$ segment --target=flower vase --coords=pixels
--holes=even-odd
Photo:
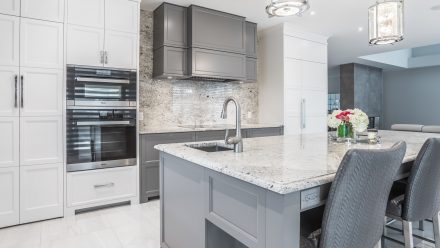
[[[338,134],[338,138],[354,138],[353,135],[354,137],[353,129],[351,125],[347,123],[342,123],[338,128],[337,132]]]

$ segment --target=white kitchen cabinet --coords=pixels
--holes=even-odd
[[[59,22],[63,22],[64,18],[64,0],[21,0],[21,16],[31,18],[50,21]]]
[[[49,164],[26,166],[20,166],[20,224],[52,218],[60,217],[63,215],[63,164]]]
[[[326,133],[328,81],[327,77],[327,37],[295,30],[290,24],[285,23],[263,31],[259,48],[263,63],[260,68],[262,80],[259,80],[259,117],[261,122],[283,121],[285,134],[318,133]],[[283,109],[282,113],[273,114],[275,109]]]
[[[105,0],[67,0],[67,20],[68,24],[80,25],[82,26],[98,28],[104,28],[105,12]]]
[[[137,1],[123,0],[107,0],[105,4],[105,29],[107,30],[125,32],[136,34],[138,33],[138,29],[139,9]]]
[[[82,5],[89,6],[90,1],[78,0],[68,0],[67,54],[67,63],[89,66],[100,66],[113,68],[130,69],[136,69],[138,60],[138,42],[139,36],[138,31],[140,7],[138,1],[124,0],[108,0],[104,3],[99,0],[92,0],[90,3],[93,6],[84,13]],[[98,18],[92,20],[86,21],[89,17],[89,15]],[[71,5],[75,7],[70,8]],[[95,15],[90,14],[95,13]]]
[[[19,71],[19,67],[4,67],[0,66],[0,117],[5,116],[18,116],[19,114]]]
[[[8,226],[15,225],[19,224],[19,167],[9,167],[5,168],[0,168],[0,194],[1,198],[0,205],[0,228]]]
[[[70,64],[80,65],[99,66],[104,66],[104,60],[103,55],[104,49],[103,47],[104,43],[104,30],[95,28],[85,27],[73,25],[68,25],[67,32],[67,63]]]
[[[106,53],[105,64],[106,67],[117,68],[122,68],[133,69],[137,68],[136,62],[137,63],[138,54],[137,43],[138,35],[134,34],[112,31],[106,31],[105,40],[105,49]]]
[[[21,69],[22,90],[21,94],[23,99],[21,107],[21,116],[58,116],[62,115],[63,99],[63,70],[57,69],[24,68]]]
[[[21,117],[20,126],[20,165],[33,165],[55,163],[61,163],[63,160],[63,142],[62,134],[63,126],[62,117]]]
[[[0,14],[0,66],[19,66],[19,17],[4,15]]]
[[[48,68],[52,68],[63,69],[63,24],[45,21],[23,18],[21,18],[20,45],[20,66],[25,67]]]
[[[136,197],[136,181],[132,179],[136,177],[136,169],[133,165],[129,167],[123,167],[107,169],[68,173],[67,176],[67,203],[68,207],[75,207],[99,203],[101,202],[118,200]]]
[[[0,3],[0,14],[5,14],[19,16],[20,14],[20,0],[1,0]]]
[[[5,167],[19,166],[19,117],[0,117],[0,168]]]

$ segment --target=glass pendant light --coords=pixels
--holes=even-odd
[[[381,0],[374,5],[369,8],[369,43],[372,45],[377,45],[392,44],[403,40],[403,28],[404,7],[403,0]]]
[[[271,17],[275,17],[273,16],[282,17],[296,15],[300,16],[303,13],[309,9],[310,7],[308,0],[271,0],[270,4],[266,7],[266,11],[270,18]]]

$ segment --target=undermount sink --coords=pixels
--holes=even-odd
[[[228,146],[217,143],[209,143],[207,144],[191,144],[185,145],[188,147],[206,152],[215,152],[230,151],[234,150],[233,147]]]

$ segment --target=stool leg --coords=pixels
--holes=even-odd
[[[435,248],[440,248],[440,228],[439,215],[440,213],[438,213],[434,215],[433,220],[434,230]]]
[[[420,220],[422,221],[419,221],[419,229],[420,231],[424,231],[424,220]]]
[[[412,228],[412,224],[413,223],[402,220],[405,243],[405,248],[413,248],[414,246],[413,235]]]

